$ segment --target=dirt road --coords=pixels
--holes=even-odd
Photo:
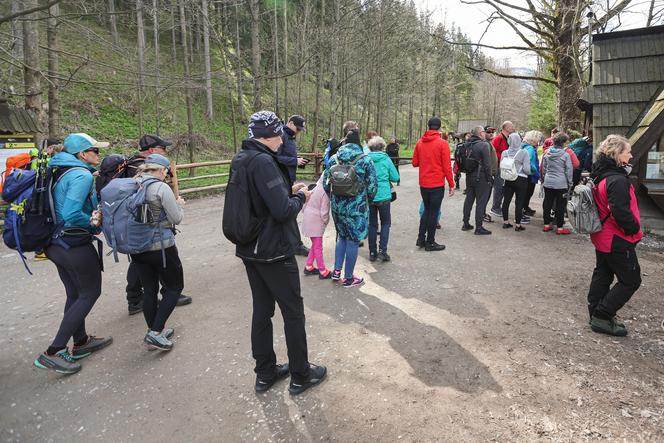
[[[439,241],[448,245],[445,252],[426,253],[415,248],[419,195],[416,172],[404,166],[390,237],[391,263],[371,264],[365,247],[358,262],[358,272],[368,280],[364,287],[349,290],[314,278],[302,278],[311,362],[328,365],[329,379],[301,397],[289,398],[285,381],[266,394],[255,396],[249,337],[251,304],[245,270],[221,232],[222,197],[190,202],[178,241],[185,269],[186,293],[195,299],[191,306],[176,308],[168,326],[176,328],[175,348],[171,353],[148,352],[141,343],[146,327],[141,315],[128,317],[124,292],[126,259],[117,264],[107,257],[103,293],[88,319],[89,333],[114,336],[113,346],[82,361],[83,371],[68,377],[34,368],[32,360],[45,349],[56,330],[64,303],[63,288],[51,262],[32,263],[34,277],[27,276],[13,251],[0,248],[0,275],[4,284],[0,303],[0,441],[139,441],[143,442],[228,441],[497,441],[664,440],[664,339],[663,320],[664,255],[661,249],[640,248],[644,285],[621,313],[631,335],[620,339],[597,335],[589,330],[585,300],[595,254],[589,240],[580,236],[559,237],[541,232],[542,221],[537,215],[525,232],[504,231],[494,222],[492,237],[480,237],[460,231],[463,195],[445,196]],[[282,361],[286,356],[280,314],[275,318],[276,352]],[[332,265],[334,234],[329,228],[325,242],[325,256]]]

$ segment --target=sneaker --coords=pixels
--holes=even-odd
[[[503,224],[502,228],[504,229],[508,229],[513,227],[514,226],[510,223],[503,223]]]
[[[333,273],[329,270],[325,270],[324,272],[319,272],[319,274],[318,278],[322,280],[332,278]]]
[[[625,336],[628,334],[627,330],[624,325],[619,325],[615,320],[615,318],[607,319],[603,319],[593,316],[591,319],[591,329],[595,332],[602,333],[614,336]]]
[[[492,232],[482,227],[477,229],[476,229],[474,233],[476,235],[491,235],[492,233]]]
[[[516,232],[525,231],[526,229],[525,227],[521,226],[516,226],[515,229]]]
[[[445,250],[445,245],[435,243],[435,242],[428,244],[425,246],[425,250],[429,252],[432,251],[440,251]]]
[[[343,280],[343,284],[344,288],[350,288],[362,285],[364,283],[364,279],[354,276],[351,278],[347,278]]]
[[[337,281],[341,280],[341,270],[338,270],[336,269],[332,271],[331,275],[331,279],[336,282]]]
[[[488,212],[492,215],[496,217],[502,217],[502,211],[497,211],[492,209]]]
[[[529,224],[531,220],[530,221],[530,217],[524,216],[522,216],[521,223],[522,224]]]
[[[530,208],[526,208],[525,210],[524,208],[524,214],[526,214],[528,216],[534,216],[536,213],[536,211]]]
[[[142,300],[137,303],[128,305],[128,312],[130,316],[133,315],[137,314],[143,311],[143,302]]]
[[[263,378],[257,375],[255,385],[255,392],[265,392],[271,387],[278,381],[285,378],[289,375],[289,363],[282,364],[284,365],[277,364],[275,370],[274,376],[270,378]]]
[[[304,271],[304,275],[307,276],[319,275],[319,270],[316,268],[312,267],[305,267],[303,273]]]
[[[391,261],[391,257],[385,252],[379,252],[377,257],[380,261],[384,262],[388,262]]]
[[[166,336],[163,332],[160,334],[154,331],[150,330],[144,337],[144,342],[150,347],[161,350],[168,351],[172,349],[173,344]]]
[[[306,380],[300,381],[291,380],[288,390],[291,395],[298,395],[302,393],[306,390],[314,386],[319,384],[323,381],[326,376],[327,371],[326,367],[310,364],[310,372],[309,376]]]
[[[192,297],[184,295],[181,294],[178,299],[176,305],[177,306],[182,306],[187,305],[192,303]]]
[[[559,235],[568,235],[572,232],[571,231],[565,228],[560,228],[556,229],[556,234]]]
[[[174,334],[174,329],[170,328],[164,328],[161,334],[170,340]],[[157,349],[157,348],[149,346],[148,349],[148,351],[153,351]],[[148,328],[148,333],[150,332]]]
[[[425,247],[425,243],[424,240],[422,240],[418,239],[416,242],[416,247],[420,248]]]
[[[545,225],[543,228],[543,232],[550,232],[554,230],[554,228],[549,225]]]
[[[43,250],[39,252],[35,252],[34,256],[34,260],[37,261],[43,261],[48,260],[48,258]]]
[[[369,261],[371,262],[375,262],[377,259],[377,254],[372,252],[371,254],[370,252]]]
[[[113,341],[113,337],[97,337],[89,335],[86,343],[80,346],[74,345],[72,349],[72,354],[71,354],[74,359],[80,359],[86,357],[92,353],[100,350],[110,345]]]
[[[49,355],[45,353],[40,354],[38,358],[34,362],[35,366],[42,369],[51,369],[62,374],[73,374],[77,372],[81,369],[81,365],[70,355],[67,348],[58,351],[55,355]]]
[[[463,231],[469,231],[474,229],[474,226],[469,224],[470,223],[464,223],[461,229]]]

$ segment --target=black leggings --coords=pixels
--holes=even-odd
[[[566,206],[566,201],[564,194],[568,191],[565,189],[554,189],[545,187],[544,189],[545,195],[543,203],[543,216],[545,225],[550,225],[552,220],[551,211],[555,207],[555,214],[557,227],[561,229],[564,225],[564,218]]]
[[[504,222],[509,220],[509,207],[513,196],[516,195],[515,202],[515,220],[516,224],[520,224],[522,219],[524,205],[526,193],[527,192],[528,180],[526,177],[519,176],[515,181],[509,181],[505,180],[503,191],[502,213]]]
[[[530,202],[533,195],[536,187],[536,183],[531,182],[530,177],[528,179],[528,184],[524,203],[523,208],[526,209],[530,209]]]
[[[50,245],[46,250],[47,257],[55,264],[66,291],[66,300],[63,318],[58,331],[50,347],[59,350],[65,348],[72,336],[75,344],[83,344],[87,339],[85,320],[101,293],[101,268],[98,253],[91,243],[83,246],[73,247],[66,249],[58,245]]]
[[[143,311],[146,322],[150,330],[157,332],[161,332],[175,307],[184,285],[183,270],[176,245],[165,249],[166,265],[164,269],[161,250],[130,255],[138,271],[143,289]],[[161,303],[158,300],[159,284],[160,280],[163,286]]]

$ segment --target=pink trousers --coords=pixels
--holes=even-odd
[[[320,271],[326,270],[323,255],[323,237],[311,237],[310,239],[312,243],[307,260],[306,265],[307,267],[313,266],[314,260],[316,261],[317,267]]]

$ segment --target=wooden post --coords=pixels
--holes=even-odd
[[[171,162],[170,170],[171,174],[171,188],[176,198],[180,197],[179,189],[179,185],[178,181],[176,164],[173,160],[173,162]]]

